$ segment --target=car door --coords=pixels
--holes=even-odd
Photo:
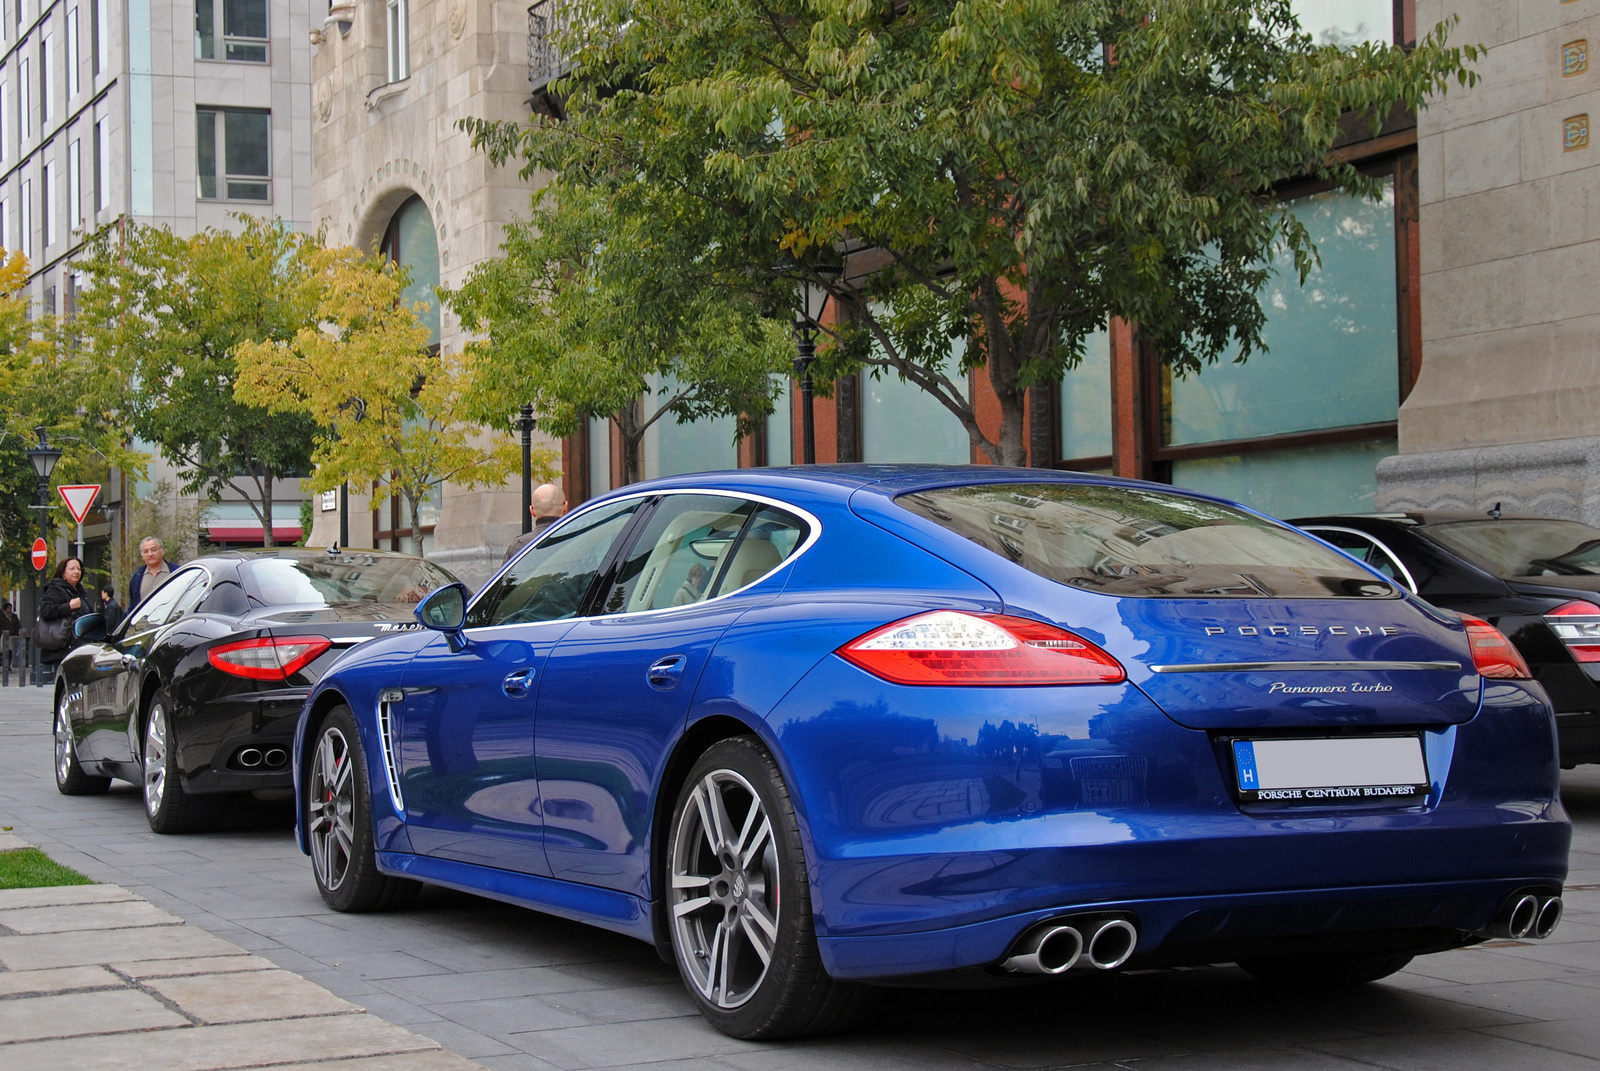
[[[549,657],[539,698],[536,751],[545,828],[545,849],[554,877],[648,896],[648,835],[655,791],[668,748],[681,732],[698,680],[718,639],[738,616],[781,591],[781,579],[763,585],[803,541],[810,525],[790,510],[731,495],[668,493],[642,521],[597,594],[597,613],[575,623]]]
[[[542,668],[555,643],[573,626],[612,550],[646,498],[602,505],[568,520],[524,553],[475,600],[467,615],[464,647],[441,635],[417,653],[402,674],[401,687],[391,694],[391,720],[398,724],[402,796],[411,846],[419,853],[529,873],[548,874],[542,847],[542,820],[534,756],[534,720]]]

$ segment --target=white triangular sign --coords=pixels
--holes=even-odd
[[[76,523],[81,524],[101,489],[101,485],[62,485],[58,489]]]

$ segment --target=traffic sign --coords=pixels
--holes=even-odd
[[[76,522],[81,525],[94,501],[101,489],[101,485],[62,485],[58,489],[70,512]]]
[[[45,569],[48,561],[48,554],[45,540],[41,537],[35,539],[32,545],[31,556],[31,561],[34,568],[41,571]]]

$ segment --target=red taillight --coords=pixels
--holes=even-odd
[[[1484,620],[1462,613],[1461,618],[1465,627],[1476,669],[1484,677],[1507,679],[1531,679],[1531,673],[1523,657],[1499,630]]]
[[[1563,604],[1547,612],[1545,616],[1551,628],[1566,646],[1576,661],[1583,663],[1600,663],[1600,605],[1584,600],[1575,600]]]
[[[1115,683],[1126,679],[1124,669],[1112,656],[1089,641],[1054,626],[1012,616],[934,610],[875,629],[838,649],[837,654],[861,668],[893,683],[917,685],[1039,685]]]
[[[213,647],[208,653],[209,664],[222,671],[236,676],[265,681],[284,681],[309,664],[333,645],[328,638],[315,636],[287,636],[283,637],[265,637]]]

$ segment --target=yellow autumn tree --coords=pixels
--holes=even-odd
[[[457,355],[431,353],[427,330],[418,319],[420,309],[402,300],[403,271],[347,247],[319,251],[317,269],[305,284],[315,287],[316,322],[303,326],[287,341],[242,343],[234,352],[239,373],[234,392],[241,401],[276,411],[308,414],[320,427],[313,454],[316,470],[309,484],[314,491],[332,489],[344,481],[375,485],[373,507],[397,495],[408,509],[414,553],[422,555],[420,508],[432,488],[448,480],[471,488],[502,483],[520,464],[520,453],[510,436],[484,436],[488,428],[458,419],[470,387],[470,373]],[[548,475],[550,454],[535,458],[541,472]]]

